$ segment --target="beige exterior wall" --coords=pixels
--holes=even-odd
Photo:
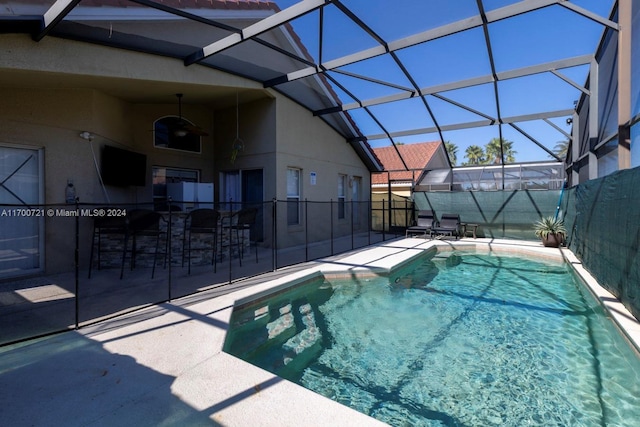
[[[44,166],[44,203],[50,204],[57,203],[64,204],[65,190],[67,179],[72,179],[77,188],[77,196],[84,200],[88,200],[94,192],[100,193],[93,179],[96,175],[90,147],[87,142],[78,137],[78,133],[74,129],[79,126],[88,127],[92,124],[93,91],[80,89],[63,91],[55,89],[42,90],[1,88],[0,99],[0,144],[14,144],[19,147],[32,148],[43,148]],[[46,258],[46,271],[66,271],[73,268],[74,238],[75,222],[66,218],[52,218],[45,221],[45,253],[52,255]],[[64,114],[60,114],[62,104],[64,108]]]
[[[176,105],[134,105],[92,89],[18,88],[0,88],[0,120],[2,131],[0,142],[27,148],[43,148],[44,162],[44,202],[55,208],[65,208],[65,189],[68,181],[73,181],[80,202],[94,204],[147,203],[152,202],[152,190],[151,169],[153,165],[180,167],[202,170],[201,181],[213,180],[213,144],[203,138],[203,153],[199,154],[154,148],[152,127],[154,119],[174,112]],[[124,188],[108,186],[103,190],[96,167],[101,161],[101,150],[105,144],[147,154],[146,186]],[[74,240],[68,237],[74,235],[75,223],[71,218],[46,218],[45,235],[48,271],[66,270],[72,267]],[[91,221],[83,217],[80,222],[84,242],[88,242],[91,231]],[[187,111],[198,121],[206,124],[206,117],[211,118],[211,114],[204,111]],[[78,137],[82,130],[90,131],[94,137],[92,142]],[[84,262],[89,259],[86,251],[81,254]]]
[[[338,176],[343,175],[360,178],[360,201],[370,200],[370,174],[351,146],[330,127],[306,110],[286,98],[277,98],[277,162],[275,179],[277,191],[276,198],[280,201],[287,201],[287,168],[296,168],[301,170],[301,200],[318,201],[326,202],[332,200],[336,202],[338,198]],[[312,203],[308,205],[308,217],[304,217],[304,209],[301,219],[302,224],[298,226],[287,226],[286,205],[279,207],[277,230],[287,231],[279,235],[279,246],[285,247],[305,243],[305,220],[309,225],[310,231],[328,237],[331,220],[331,209],[328,204]],[[334,205],[333,218],[334,234],[345,235],[350,232],[351,211],[347,210],[345,219],[338,219],[336,206]],[[352,201],[352,188],[346,187],[346,201]],[[316,172],[316,185],[311,185],[310,172]],[[314,236],[306,236],[312,240]]]
[[[231,162],[231,147],[236,135],[236,114],[235,107],[216,112],[215,123],[215,158],[216,172],[256,169],[262,169],[264,183],[263,200],[268,202],[275,198],[279,201],[287,200],[287,168],[292,167],[302,170],[302,198],[313,202],[337,200],[338,175],[343,174],[349,177],[359,177],[361,182],[360,201],[369,200],[369,172],[350,145],[332,129],[305,109],[288,99],[274,94],[274,98],[244,104],[240,101],[239,115],[240,121],[240,138],[245,142],[245,149],[237,155],[235,162]],[[286,205],[281,202],[278,206],[278,247],[282,248],[304,243],[305,233],[304,222],[297,226],[287,226]],[[308,222],[317,230],[319,223],[324,227],[324,237],[329,236],[330,206],[326,204],[310,204]],[[272,245],[271,226],[272,217],[270,205],[264,204],[264,245]],[[336,233],[346,233],[350,223],[349,211],[346,219],[335,221]],[[310,184],[310,172],[315,172],[317,177],[316,185]],[[347,188],[347,201],[352,199],[352,188]]]
[[[391,190],[393,195],[396,195],[402,197],[411,198],[412,194],[411,187],[410,185],[394,185]],[[372,187],[372,194],[381,196],[376,198],[378,199],[389,201],[388,192],[388,186],[378,186],[376,187]]]
[[[185,67],[182,61],[169,58],[74,41],[48,37],[37,43],[32,40],[29,35],[4,34],[0,36],[0,70],[7,73],[12,71],[21,73],[14,76],[18,81],[34,76],[36,72],[53,73],[45,77],[51,81],[58,81],[63,87],[84,86],[91,83],[93,87],[117,91],[129,96],[139,94],[152,90],[159,84],[170,82],[171,94],[176,93],[181,84],[202,85],[203,90],[210,85],[245,88],[262,88],[260,84],[235,76],[204,67]],[[74,75],[74,79],[70,84],[68,80],[69,74]]]
[[[0,40],[0,123],[0,143],[44,149],[44,203],[64,205],[67,180],[72,180],[81,203],[113,203],[146,203],[152,201],[151,167],[155,165],[199,169],[202,182],[213,182],[213,136],[202,137],[202,154],[153,148],[153,120],[168,115],[177,115],[177,102],[149,104],[161,94],[172,101],[175,92],[185,85],[196,85],[205,89],[214,83],[243,89],[260,86],[252,82],[202,67],[185,68],[183,64],[175,60],[70,41],[50,38],[35,44],[27,35],[1,35]],[[146,187],[106,187],[107,197],[101,186],[95,164],[100,165],[100,151],[105,144],[147,154]],[[72,218],[46,218],[45,225],[46,272],[52,273],[73,269],[74,230],[75,222]],[[212,129],[215,112],[209,107],[184,104],[182,115],[206,129]],[[86,266],[88,262],[92,221],[81,217],[81,265]],[[79,137],[81,131],[90,131],[94,136],[92,143]]]
[[[211,131],[213,127],[213,119],[216,113],[208,107],[183,105],[182,110],[182,116],[207,132],[209,136],[201,136],[201,153],[154,147],[154,122],[162,117],[178,115],[177,97],[174,104],[136,104],[131,107],[131,120],[134,124],[133,139],[130,149],[148,155],[147,162],[147,184],[143,194],[137,195],[145,201],[150,201],[152,196],[151,178],[153,166],[158,166],[176,168],[194,169],[200,171],[200,182],[214,182],[213,164],[214,152],[214,138]]]
[[[278,175],[276,176],[278,192],[276,196],[280,201],[286,199],[286,171],[288,167],[296,167],[302,169],[304,178],[303,182],[302,197],[311,200],[328,200],[337,198],[337,180],[339,174],[361,177],[367,198],[369,193],[369,172],[351,146],[336,132],[321,120],[313,116],[311,112],[299,106],[287,98],[280,97],[277,103],[277,155]],[[317,173],[317,185],[311,186],[309,180],[309,174],[312,170]]]
[[[138,152],[147,155],[147,187],[123,189],[107,186],[110,203],[144,203],[152,201],[151,180],[151,167],[155,165],[200,169],[202,181],[209,182],[213,181],[213,136],[202,137],[202,154],[153,147],[153,122],[158,118],[176,113],[177,105],[134,105],[92,89],[60,89],[50,88],[28,89],[0,88],[0,120],[4,126],[0,142],[45,148],[45,203],[64,203],[64,189],[68,179],[75,183],[77,195],[82,203],[107,203],[99,181],[93,157],[100,165],[101,149],[105,144]],[[214,112],[203,108],[184,108],[183,114],[191,120],[210,129]],[[90,142],[78,136],[84,130],[89,131],[95,138]]]
[[[151,167],[155,165],[200,170],[202,182],[214,182],[218,194],[220,171],[262,169],[264,173],[264,200],[286,200],[286,171],[289,166],[303,169],[302,197],[311,200],[336,200],[338,173],[362,178],[361,201],[369,198],[369,172],[349,144],[336,132],[310,112],[277,92],[263,89],[258,83],[199,66],[184,67],[182,61],[49,37],[36,44],[27,35],[0,35],[0,143],[44,149],[44,203],[64,204],[67,179],[73,181],[81,203],[108,203],[94,164],[100,165],[100,151],[105,144],[147,154],[146,187],[106,188],[110,203],[144,203],[152,201]],[[160,117],[177,114],[177,100],[173,102],[175,94],[186,88],[199,95],[198,103],[184,98],[183,116],[210,133],[202,139],[202,154],[153,147],[153,122]],[[45,249],[47,274],[73,269],[74,221],[68,218],[46,219]],[[233,165],[230,160],[231,143],[235,137],[235,95],[240,91],[240,135],[246,144]],[[92,220],[81,217],[81,268],[88,265]],[[285,223],[278,225],[281,236],[300,235],[302,228],[287,228]],[[309,185],[310,171],[317,172],[317,186]],[[91,142],[79,137],[84,130],[95,135]],[[265,245],[271,242],[270,227],[265,227]],[[271,224],[270,209],[266,209],[264,223]],[[217,104],[223,98],[224,106]],[[348,188],[347,199],[352,197]]]
[[[252,169],[263,169],[264,189],[263,200],[271,200],[275,194],[275,183],[273,178],[275,174],[276,136],[276,99],[266,99],[243,104],[241,99],[238,109],[239,137],[244,143],[244,150],[238,153],[234,161],[231,160],[233,143],[236,138],[236,106],[217,111],[214,125],[215,145],[215,164],[216,170],[221,172]],[[220,188],[216,188],[217,195]]]

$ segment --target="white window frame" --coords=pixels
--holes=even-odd
[[[346,198],[347,189],[346,191],[347,184],[347,180],[348,176],[344,174],[338,174],[338,187],[337,191],[338,195],[338,210],[337,214],[339,219],[346,219],[346,203],[347,197]]]
[[[293,167],[287,167],[287,223],[288,226],[297,226],[301,224],[301,203],[300,205],[302,189],[302,169]],[[290,181],[290,172],[293,172],[297,174],[297,185],[296,185]],[[290,206],[291,203],[295,203],[297,207],[294,211]],[[295,218],[293,214],[295,211]]]

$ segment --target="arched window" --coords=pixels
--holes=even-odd
[[[195,129],[197,129],[194,125],[183,117],[173,116],[167,116],[154,121],[154,147],[172,149],[200,153],[201,151],[201,137]]]

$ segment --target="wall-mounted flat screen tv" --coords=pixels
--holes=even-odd
[[[101,167],[102,180],[105,185],[109,185],[122,187],[133,186],[146,186],[146,155],[127,150],[105,145],[102,150]]]

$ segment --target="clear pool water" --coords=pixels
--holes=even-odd
[[[600,306],[565,265],[510,257],[453,252],[422,259],[386,278],[342,280],[318,280],[235,310],[224,350],[254,364],[394,426],[528,426],[637,426],[640,419],[640,359],[606,316]]]

